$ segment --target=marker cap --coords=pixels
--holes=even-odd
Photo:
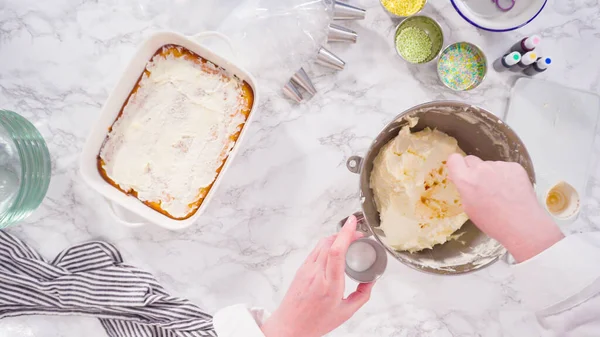
[[[515,51],[508,54],[504,57],[504,61],[506,65],[511,66],[512,66],[518,63],[521,59],[521,55],[520,53]]]
[[[526,49],[531,50],[535,49],[540,43],[541,41],[541,37],[538,35],[533,35],[529,37],[528,37],[523,41],[523,45]]]
[[[530,51],[530,52],[525,53],[522,57],[521,61],[520,61],[522,65],[530,65],[536,61],[537,59],[537,54],[534,52]]]
[[[551,63],[551,58],[543,58],[543,57],[538,60],[537,60],[536,64],[539,69],[547,69]]]

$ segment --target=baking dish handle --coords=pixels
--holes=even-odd
[[[353,214],[357,219],[357,231],[363,233],[364,237],[368,237],[372,235],[371,231],[367,223],[363,212],[359,211]],[[348,219],[348,217],[346,217],[339,222],[337,226],[337,231],[340,231],[341,229],[345,224]]]
[[[219,32],[213,31],[206,31],[204,32],[198,33],[192,36],[196,41],[200,42],[208,38],[215,38],[225,43],[229,49],[229,52],[231,56],[231,59],[236,60],[237,58],[237,54],[232,42],[230,38],[223,34]]]
[[[114,220],[123,225],[129,227],[139,227],[147,224],[142,218],[133,213],[114,203],[113,201],[107,200],[109,210],[109,214],[111,215]],[[125,220],[128,218],[130,219],[133,218],[137,219],[135,221]]]

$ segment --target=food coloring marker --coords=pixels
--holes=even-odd
[[[546,71],[551,64],[552,61],[551,58],[545,58],[539,57],[537,61],[523,71],[525,75],[533,76],[542,72]]]
[[[522,54],[532,51],[539,45],[541,41],[541,37],[537,35],[532,35],[532,36],[524,38],[513,46],[510,51],[516,51]]]
[[[522,57],[515,67],[513,67],[509,70],[519,72],[523,70],[532,64],[537,60],[537,56],[535,52],[526,52]]]
[[[526,38],[521,41],[521,47],[525,53],[526,52],[533,51],[540,43],[541,42],[541,38],[537,35],[533,35],[530,37]]]
[[[493,64],[494,69],[498,72],[502,72],[516,65],[521,59],[521,54],[517,52],[511,52],[504,55],[495,61]]]

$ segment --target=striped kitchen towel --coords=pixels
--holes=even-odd
[[[51,262],[46,261],[37,252],[15,237],[0,230],[0,318],[28,315],[81,315],[97,317],[110,337],[177,337],[216,336],[212,323],[212,317],[187,300],[170,296],[151,274],[123,263],[121,255],[113,245],[103,242],[90,242],[77,245],[62,252]]]

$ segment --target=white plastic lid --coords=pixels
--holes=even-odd
[[[551,63],[551,58],[545,58],[543,57],[538,60],[537,60],[536,64],[539,69],[547,69]]]
[[[537,59],[537,55],[535,52],[531,51],[526,53],[522,56],[522,58],[520,62],[524,65],[529,65],[534,63]]]
[[[517,64],[521,59],[521,55],[520,53],[515,51],[508,54],[504,57],[504,62],[509,66],[511,66]]]
[[[541,41],[541,37],[538,35],[533,35],[531,36],[526,38],[524,42],[523,41],[523,46],[527,49],[532,50],[537,47],[540,43]]]

